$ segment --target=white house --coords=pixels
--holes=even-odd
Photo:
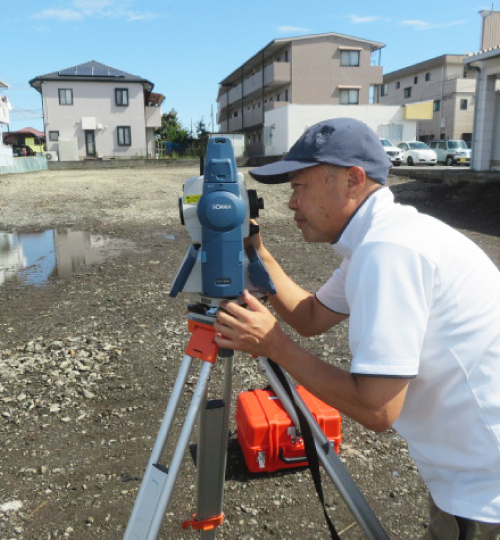
[[[266,156],[278,156],[286,153],[297,139],[301,136],[307,127],[323,120],[342,117],[350,117],[364,122],[376,132],[380,138],[386,138],[395,143],[405,140],[416,140],[417,120],[407,118],[412,115],[407,113],[407,108],[399,106],[367,105],[307,105],[289,104],[273,110],[266,111],[264,123],[264,147]]]
[[[118,158],[155,157],[155,129],[161,126],[161,110],[160,106],[164,99],[163,95],[151,92],[155,84],[145,79],[105,65],[95,61],[91,61],[73,67],[36,77],[30,81],[30,85],[41,93],[48,158],[66,161],[90,158]]]
[[[7,96],[2,92],[10,86],[4,81],[0,80],[0,167],[10,167],[13,163],[13,154],[10,146],[3,145],[3,138],[2,133],[6,126],[8,126],[10,122],[10,114],[11,106]]]

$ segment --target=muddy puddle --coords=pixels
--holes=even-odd
[[[132,249],[136,246],[134,242],[96,234],[68,229],[51,229],[40,232],[32,233],[10,233],[0,231],[0,286],[9,281],[14,281],[27,286],[39,286],[54,280],[67,280],[77,271],[87,266],[103,263],[110,258],[118,255],[124,251]]]

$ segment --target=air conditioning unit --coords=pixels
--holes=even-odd
[[[50,161],[58,161],[58,153],[54,151],[47,151],[43,152],[43,154],[49,162]]]

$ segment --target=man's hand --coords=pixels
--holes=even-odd
[[[273,357],[275,352],[279,350],[283,342],[288,338],[271,312],[245,289],[243,298],[248,307],[247,309],[233,302],[223,302],[217,314],[217,319],[214,327],[217,332],[215,339],[216,344],[223,348],[237,350],[248,353],[254,356],[266,356]]]

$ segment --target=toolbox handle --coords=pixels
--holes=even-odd
[[[289,457],[284,456],[283,450],[281,447],[279,450],[279,459],[285,463],[288,464],[293,464],[302,463],[307,464],[307,456]]]

